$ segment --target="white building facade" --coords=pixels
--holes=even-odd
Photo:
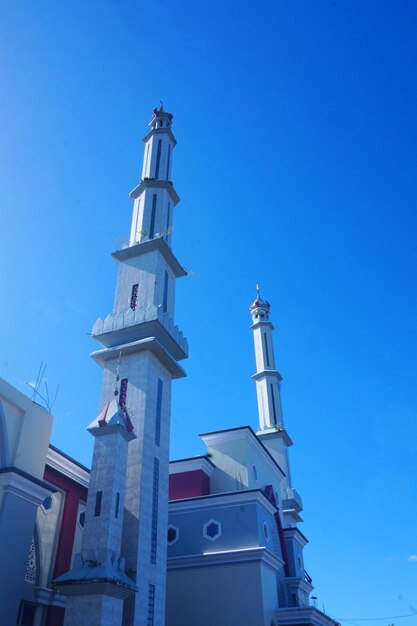
[[[170,463],[170,497],[168,539],[168,569],[167,626],[190,626],[197,623],[201,626],[227,626],[237,623],[241,626],[308,625],[334,626],[334,621],[309,603],[313,579],[305,572],[303,553],[307,540],[298,527],[302,505],[301,498],[292,486],[288,454],[292,442],[284,426],[280,395],[281,374],[276,370],[269,303],[261,298],[258,290],[256,301],[250,307],[255,350],[256,372],[253,377],[257,390],[259,428],[256,434],[249,425],[200,435],[207,447],[207,456],[176,461]]]

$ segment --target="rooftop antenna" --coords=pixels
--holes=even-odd
[[[41,362],[38,371],[37,377],[35,382],[34,385],[27,383],[29,387],[31,387],[32,391],[33,391],[31,399],[33,402],[38,391],[39,386],[41,382],[46,368],[46,363],[44,367],[42,360]]]
[[[50,397],[48,385],[46,380],[44,381],[45,389],[45,397],[39,391],[47,366],[46,362],[45,364],[41,361],[39,368],[37,377],[34,385],[29,383],[26,384],[32,389],[33,393],[31,399],[34,403],[38,397],[44,402],[43,406],[50,414],[56,401],[59,388],[58,384],[54,395],[52,401]]]

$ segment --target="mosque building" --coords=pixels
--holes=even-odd
[[[292,484],[288,450],[292,442],[283,422],[280,394],[281,377],[276,367],[269,304],[258,291],[250,310],[255,353],[258,414],[256,430],[246,425],[200,435],[207,448],[207,454],[169,462],[169,445],[172,381],[186,375],[179,362],[188,357],[188,343],[174,321],[176,279],[187,275],[171,248],[173,213],[179,199],[171,180],[172,158],[176,142],[172,130],[172,115],[162,108],[154,109],[145,140],[141,181],[131,193],[133,213],[129,245],[111,254],[119,266],[113,313],[94,323],[92,334],[101,347],[90,355],[104,370],[99,416],[87,427],[95,442],[91,471],[49,443],[52,416],[15,389],[0,379],[0,555],[9,554],[11,558],[0,560],[0,610],[5,624],[32,626],[226,626],[335,626],[335,622],[311,603],[312,580],[305,570],[303,554],[307,539],[299,529],[302,500]]]

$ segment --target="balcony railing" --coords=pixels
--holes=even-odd
[[[135,310],[129,308],[123,313],[118,313],[114,315],[109,315],[103,320],[100,316],[92,327],[92,336],[95,337],[109,333],[113,331],[120,330],[144,323],[157,320],[176,342],[185,353],[188,354],[188,344],[187,340],[172,319],[167,313],[161,313],[161,307],[152,304],[145,306],[140,306]]]

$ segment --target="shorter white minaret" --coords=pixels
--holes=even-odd
[[[253,321],[252,328],[254,339],[256,366],[256,373],[252,377],[256,384],[258,404],[260,430],[283,427],[279,382],[283,379],[275,367],[275,360],[273,347],[272,334],[274,327],[269,320],[270,304],[260,297],[259,287],[257,284],[257,298],[249,308]]]
[[[258,405],[259,425],[258,437],[268,450],[283,471],[285,475],[281,482],[281,494],[283,506],[283,521],[284,527],[291,527],[302,519],[299,514],[302,509],[302,502],[300,496],[292,486],[288,450],[293,443],[284,426],[281,402],[280,389],[281,376],[276,368],[272,334],[274,327],[270,320],[270,303],[262,298],[257,284],[257,297],[249,309],[253,323],[251,327],[254,338],[256,365],[256,373],[252,377],[256,384]]]
[[[105,405],[99,416],[88,428],[95,440],[86,511],[85,527],[82,540],[81,553],[75,556],[73,569],[56,579],[54,583],[67,598],[64,626],[122,626],[124,600],[137,591],[137,587],[124,571],[124,561],[120,553],[122,536],[128,445],[135,437],[132,424],[125,408],[114,399]]]
[[[293,443],[284,426],[281,404],[280,391],[281,376],[276,369],[272,335],[274,327],[270,321],[270,303],[262,299],[257,284],[257,297],[249,309],[252,317],[252,330],[254,337],[256,364],[256,374],[252,377],[256,383],[258,403],[259,425],[258,438],[278,464],[284,475],[280,477],[279,486],[281,493],[281,508],[279,512],[282,523],[285,548],[285,558],[286,576],[279,584],[282,606],[304,606],[309,604],[309,595],[313,588],[311,581],[304,569],[302,552],[307,540],[297,527],[298,522],[302,521],[300,514],[303,508],[301,497],[292,485],[288,449]]]

